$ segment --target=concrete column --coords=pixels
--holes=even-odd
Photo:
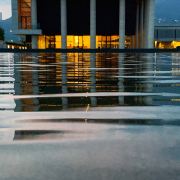
[[[62,49],[66,49],[67,47],[67,7],[66,0],[61,0],[61,4],[60,2],[61,8],[61,47]]]
[[[95,49],[96,47],[96,0],[90,0],[90,47],[91,49]]]
[[[18,0],[11,0],[12,14],[12,28],[13,30],[17,30],[18,28]]]
[[[31,29],[37,29],[37,0],[31,0],[31,27],[32,25]]]
[[[124,49],[125,47],[125,0],[119,0],[119,37],[120,35],[119,44],[119,48]]]
[[[136,42],[137,40],[135,35],[133,35],[132,37],[133,41],[132,39],[133,47],[134,48],[136,48]]]
[[[145,3],[145,48],[154,48],[154,12],[155,4],[155,0],[146,0]]]
[[[137,3],[136,16],[136,47],[134,48],[139,48],[139,0]]]
[[[143,48],[144,48],[144,0],[141,0],[140,9],[140,47]]]
[[[31,40],[31,45],[32,49],[37,49],[38,47],[38,36],[34,35],[32,35]]]
[[[37,29],[37,0],[31,0],[31,29]],[[32,37],[32,40],[31,45],[32,49],[37,49],[38,47],[37,36],[36,35],[32,35],[31,39]]]

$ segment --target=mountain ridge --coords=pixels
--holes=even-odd
[[[159,18],[169,20],[180,20],[180,0],[170,0],[172,1],[164,0],[156,0],[155,15],[155,16],[158,20]]]

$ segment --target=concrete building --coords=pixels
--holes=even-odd
[[[17,35],[21,36],[22,40],[29,44],[30,48],[40,48],[44,49],[49,48],[89,48],[93,49],[98,48],[154,48],[154,8],[155,0],[80,0],[52,0],[54,1],[46,0],[12,0],[13,33]]]
[[[2,12],[0,12],[0,21],[2,21]]]
[[[180,47],[180,24],[175,25],[169,24],[163,24],[165,25],[161,25],[155,26],[155,47],[158,48],[164,49],[168,48],[172,49],[170,48],[175,48]]]

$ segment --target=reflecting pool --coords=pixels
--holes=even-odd
[[[180,53],[150,54],[136,53],[123,54],[113,53],[70,53],[66,54],[60,53],[0,53],[0,170],[0,176],[2,180],[18,179],[53,179],[73,179],[77,180],[92,179],[102,180],[117,179],[149,179],[180,179],[180,125]]]

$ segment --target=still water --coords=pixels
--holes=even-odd
[[[117,179],[180,179],[180,172],[180,96],[180,53],[154,54],[145,54],[139,53],[135,54],[101,53],[97,54],[81,53],[70,53],[66,54],[54,53],[0,53],[0,170],[0,179],[60,179]]]

